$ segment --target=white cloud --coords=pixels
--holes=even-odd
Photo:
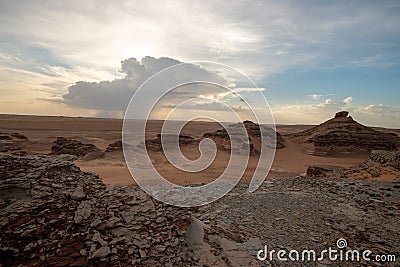
[[[342,64],[368,66],[381,63],[388,60],[392,50],[375,49],[374,45],[379,40],[389,47],[396,48],[398,43],[389,41],[397,32],[400,19],[393,11],[393,4],[388,3],[382,4],[366,3],[362,5],[337,2],[330,3],[264,2],[241,1],[227,5],[222,1],[209,1],[193,3],[186,1],[151,2],[147,1],[121,1],[114,3],[107,1],[89,1],[69,1],[62,4],[52,1],[42,1],[40,6],[33,2],[11,1],[0,5],[0,33],[8,46],[11,58],[26,60],[17,55],[32,56],[32,46],[51,51],[58,60],[70,65],[109,71],[113,75],[120,59],[132,57],[141,58],[147,55],[158,57],[166,55],[186,61],[201,60],[220,61],[238,67],[253,77],[264,77],[295,68],[310,69],[322,66],[325,62],[336,61],[333,65]]]
[[[346,98],[343,100],[344,103],[349,104],[353,101],[353,97],[350,96]]]
[[[329,96],[334,96],[334,94],[313,94],[309,95],[306,95],[309,97],[313,99],[314,100],[318,100],[322,97]]]
[[[53,95],[64,95],[69,85],[82,80],[95,83],[76,83],[64,98],[69,107],[89,107],[99,110],[104,106],[104,115],[126,104],[129,94],[124,81],[106,82],[100,81],[129,79],[129,84],[133,89],[138,81],[156,70],[142,68],[134,62],[125,62],[139,77],[129,77],[129,71],[117,72],[120,60],[131,57],[142,58],[147,55],[158,57],[166,56],[188,62],[199,60],[217,61],[237,68],[258,81],[266,81],[276,74],[338,68],[361,68],[398,66],[398,25],[400,25],[399,4],[395,2],[378,3],[374,2],[359,3],[337,2],[258,1],[234,1],[228,5],[223,1],[134,1],[124,0],[116,2],[106,1],[44,1],[39,4],[33,1],[0,1],[0,76],[2,100],[22,103],[35,101],[39,98],[53,99]],[[330,100],[313,105],[311,110],[328,110],[352,104],[352,98],[341,101]],[[312,94],[308,96],[315,101],[331,97],[334,95]],[[230,95],[209,96],[204,94],[207,98],[222,99]],[[305,93],[300,92],[291,96],[291,100]],[[115,86],[110,92],[105,89]],[[157,65],[149,62],[147,66]],[[9,104],[10,110],[16,110]],[[167,59],[163,64],[170,64]],[[158,67],[163,67],[160,61]]]
[[[162,58],[144,57],[140,62],[134,58],[130,58],[122,61],[120,70],[126,77],[112,81],[88,82],[81,81],[76,83],[68,88],[68,93],[62,96],[62,100],[51,100],[54,102],[60,102],[69,106],[97,110],[101,116],[109,115],[122,114],[135,91],[142,83],[156,73],[168,67],[182,63],[180,61],[169,58]],[[213,85],[201,84],[199,85],[196,84],[192,85],[188,85],[184,88],[176,88],[170,93],[164,96],[162,100],[163,106],[167,101],[169,105],[174,104],[176,101],[195,96],[205,99],[218,100],[232,94],[231,92]],[[166,80],[159,81],[160,86],[168,86],[180,78],[175,75],[192,77],[196,80],[212,82],[223,85],[229,84],[223,77],[198,66],[188,63],[183,71],[174,75],[168,76]],[[240,88],[237,90],[245,92],[254,91],[254,88]],[[152,88],[153,91],[148,91],[147,94],[158,94],[157,88]]]

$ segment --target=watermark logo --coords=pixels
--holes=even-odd
[[[347,241],[343,238],[341,238],[337,240],[336,244],[339,249],[341,249],[347,247]]]
[[[396,262],[396,256],[393,254],[375,254],[370,250],[361,250],[351,249],[347,248],[348,244],[346,239],[340,237],[336,243],[337,249],[333,247],[318,251],[312,249],[308,249],[300,251],[296,250],[285,250],[283,249],[279,250],[271,249],[269,250],[267,245],[262,249],[257,252],[257,259],[261,261],[272,261],[276,260],[284,262],[289,261],[298,262],[302,262],[307,261],[314,262],[328,260],[333,262],[337,261],[356,262],[364,261],[368,262],[372,261],[383,262]]]
[[[226,65],[212,62],[179,63],[158,72],[145,81],[135,92],[126,110],[123,126],[123,151],[128,168],[136,183],[146,192],[158,200],[168,204],[183,207],[193,207],[210,203],[220,198],[232,190],[242,177],[246,169],[250,155],[250,148],[248,131],[243,123],[234,123],[249,119],[260,126],[258,163],[249,186],[249,191],[253,192],[260,186],[266,177],[271,167],[275,153],[276,136],[274,119],[268,103],[263,93],[263,89],[258,87],[251,79],[236,69]],[[163,122],[160,137],[163,153],[170,164],[179,170],[192,173],[197,173],[209,167],[213,162],[217,154],[217,146],[212,138],[203,138],[199,143],[200,158],[191,161],[182,153],[180,145],[180,133],[187,123],[194,120],[205,120],[217,122],[224,128],[230,143],[230,154],[229,162],[222,173],[211,182],[200,186],[180,186],[172,183],[163,177],[154,165],[146,144],[146,125],[152,119],[160,119],[160,115]]]

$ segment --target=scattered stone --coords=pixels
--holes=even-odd
[[[83,191],[83,187],[80,185],[79,184],[71,195],[71,198],[74,200],[81,200],[85,198],[86,196],[86,195]]]
[[[400,181],[399,171],[400,169],[400,151],[391,151],[373,150],[370,155],[369,159],[358,165],[348,168],[339,167],[333,166],[319,166],[317,165],[308,167],[307,172],[307,177],[314,178],[326,177],[345,178],[359,179],[361,180],[376,179],[382,176],[390,177],[394,177],[395,181]]]
[[[190,224],[190,210],[171,207],[153,200],[138,187],[104,185],[98,176],[92,173],[82,172],[74,165],[73,160],[77,158],[69,155],[51,156],[34,155],[18,156],[7,154],[0,154],[0,266],[124,266],[134,261],[136,266],[197,266],[197,262],[192,257],[192,253],[185,243],[183,234]],[[135,205],[124,205],[128,202],[135,202]],[[153,262],[149,265],[145,265],[144,261]]]
[[[94,252],[91,258],[91,259],[95,259],[99,258],[102,259],[109,255],[111,252],[109,247],[105,246],[106,247],[102,247]]]

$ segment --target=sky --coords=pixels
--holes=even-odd
[[[354,119],[368,125],[400,128],[400,1],[230,1],[35,1],[0,1],[0,113],[104,117],[122,117],[131,97],[140,85],[157,72],[177,64],[207,61],[225,64],[239,70],[253,80],[258,87],[246,88],[224,73],[213,70],[205,71],[196,65],[190,67],[190,75],[202,75],[244,94],[263,94],[267,100],[277,123],[288,124],[317,124],[332,117],[336,111],[348,110]],[[161,106],[165,115],[168,109],[177,106],[176,99],[195,95],[200,98],[194,105],[218,111],[217,103],[222,102],[233,106],[235,110],[244,111],[231,94],[196,86],[173,94]]]

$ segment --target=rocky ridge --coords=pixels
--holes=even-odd
[[[95,158],[99,158],[103,156],[103,152],[99,148],[92,144],[87,144],[82,142],[78,140],[62,137],[58,137],[51,148],[51,155],[59,155],[66,154],[76,156],[80,158],[85,158],[90,159]]]
[[[339,156],[355,154],[368,154],[373,150],[397,150],[400,145],[400,139],[398,135],[393,133],[386,133],[380,132],[356,122],[351,116],[348,116],[348,111],[342,111],[335,114],[335,117],[317,126],[302,132],[290,135],[290,136],[295,142],[304,146],[307,153],[320,156]]]
[[[345,178],[360,179],[364,180],[369,179],[376,179],[383,176],[389,176],[397,177],[398,181],[400,181],[400,151],[395,151],[373,150],[370,155],[368,159],[362,163],[355,166],[349,168],[345,168],[333,166],[310,166],[307,170],[307,176],[312,178],[321,177],[330,177]]]

